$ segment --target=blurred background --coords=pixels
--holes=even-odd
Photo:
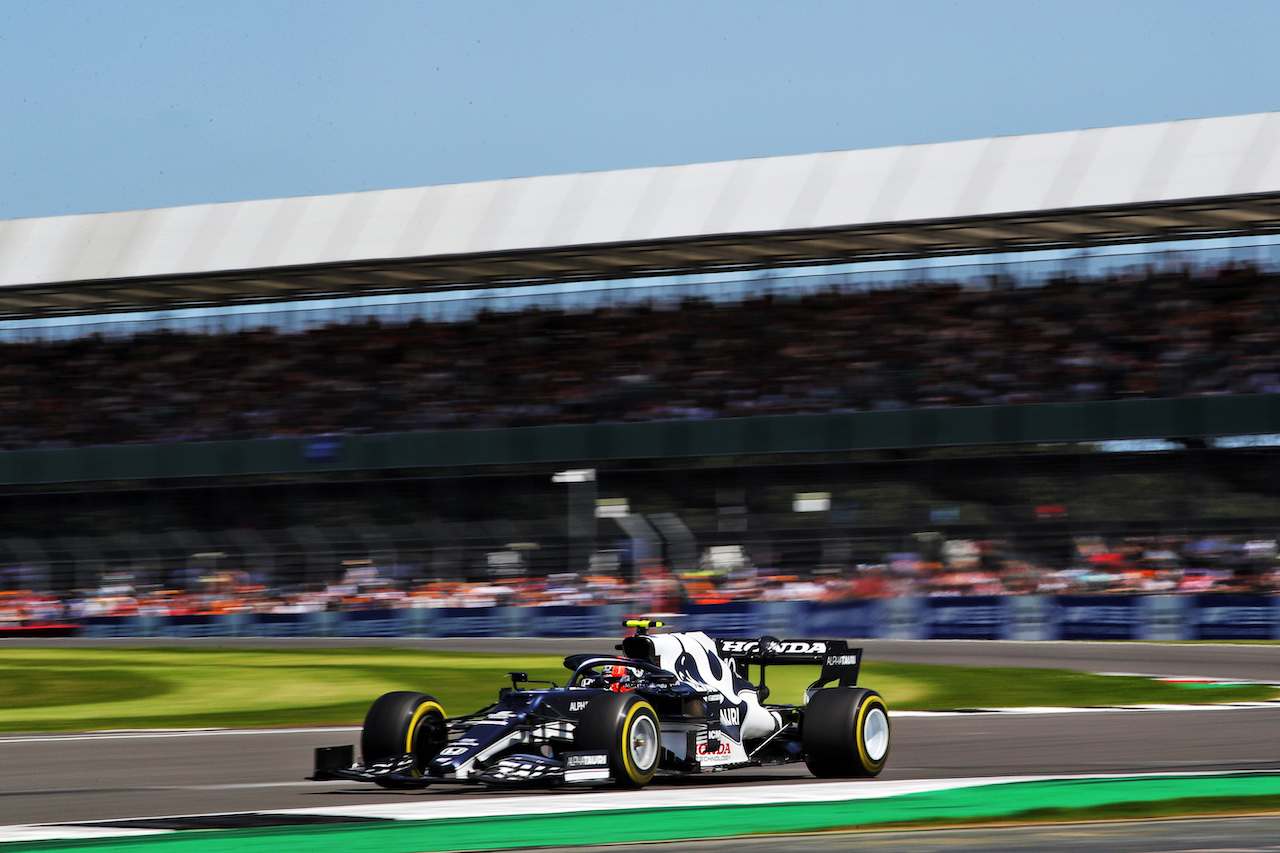
[[[849,267],[624,282],[408,296],[369,305],[350,299],[0,321],[5,477],[0,496],[0,616],[9,626],[88,616],[607,603],[661,610],[736,601],[832,601],[923,596],[1274,593],[1280,501],[1274,472],[1280,434],[1209,435],[1203,402],[1230,402],[1239,423],[1274,399],[1280,379],[1280,248],[1266,240],[1194,247],[1174,246]],[[1147,430],[1147,438],[1041,441],[1036,419],[1071,415],[1113,434]],[[559,434],[556,458],[540,461],[534,449]]]
[[[0,605],[0,629],[100,620],[492,610],[504,603],[669,612],[770,604],[769,614],[888,601],[873,617],[831,625],[840,634],[919,622],[904,602],[981,602],[966,612],[981,636],[996,600],[1006,627],[1071,601],[1219,601],[1216,619],[1280,638],[1275,606],[1280,412],[1280,115],[1275,110],[1280,5],[1260,0],[1221,5],[1194,0],[897,2],[503,3],[136,0],[127,4],[12,0],[0,11]]]

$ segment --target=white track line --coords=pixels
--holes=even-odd
[[[141,730],[107,730],[91,732],[37,734],[28,735],[0,736],[0,744],[13,743],[38,743],[85,740],[125,740],[227,736],[236,735],[274,735],[330,733],[352,733],[361,731],[359,726],[329,727],[304,727],[261,729],[173,729]]]
[[[0,843],[30,841],[79,840],[90,840],[170,834],[176,830],[149,830],[103,827],[60,825],[19,825],[17,826],[0,827]]]
[[[1026,781],[1032,777],[992,777],[988,778],[815,783],[762,785],[721,788],[646,789],[639,791],[587,791],[549,796],[536,794],[489,799],[468,797],[467,801],[395,803],[318,807],[272,811],[271,814],[310,815],[330,815],[398,820],[433,820],[463,817],[491,817],[517,815],[540,815],[617,810],[640,810],[739,805],[771,805],[870,799],[994,784],[1004,781]]]
[[[1025,775],[890,781],[873,780],[799,783],[671,790],[647,788],[640,791],[590,792],[552,796],[532,795],[490,799],[477,798],[459,802],[437,802],[394,803],[274,810],[266,814],[327,815],[401,820],[434,820],[461,817],[490,817],[516,815],[550,815],[574,812],[769,805],[855,801],[1014,783],[1074,780],[1149,779],[1230,775],[1238,771],[1181,771],[1158,773],[1129,773],[1074,775]]]
[[[252,814],[369,818],[393,821],[562,814],[566,812],[633,811],[687,807],[759,806],[854,801],[1021,782],[1190,777],[1229,775],[1234,771],[1083,775],[1005,776],[896,781],[818,782],[737,787],[669,790],[647,789],[639,791],[587,791],[579,793],[542,794],[448,802],[391,803],[260,811]],[[55,824],[0,826],[0,842],[68,839],[69,840],[172,833],[180,830],[128,829],[103,825],[114,821]],[[171,817],[202,817],[210,815],[167,816]]]
[[[1188,704],[1148,704],[1084,707],[1039,707],[983,708],[955,710],[923,711],[890,711],[891,718],[914,717],[942,717],[992,715],[1037,715],[1150,712],[1280,709],[1280,699],[1251,702]]]

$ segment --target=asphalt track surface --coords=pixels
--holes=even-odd
[[[421,791],[397,792],[343,782],[307,783],[314,747],[357,742],[358,730],[345,727],[238,731],[0,735],[0,825],[285,809],[437,798],[454,801],[507,794],[468,787],[440,786]],[[1154,710],[1101,710],[1023,714],[896,715],[893,748],[883,780],[1055,774],[1073,775],[1246,770],[1280,771],[1280,705],[1257,708]],[[880,660],[975,665],[1026,666],[1280,682],[1280,646],[867,641],[866,656]],[[659,779],[655,786],[748,785],[812,779],[800,764],[786,767],[724,773],[693,779]],[[608,650],[608,641],[519,641],[522,650],[554,652]],[[1005,848],[970,838],[960,849],[1074,849],[1057,843]],[[1238,849],[1277,850],[1280,833],[1270,824],[1272,846],[1233,845]],[[406,641],[397,644],[449,649],[451,641]],[[683,843],[680,850],[715,850],[715,842]],[[572,790],[549,793],[565,799],[565,810],[572,810]],[[901,834],[881,833],[892,850]],[[487,650],[484,643],[461,641],[469,650]],[[493,650],[510,651],[511,640],[497,642]],[[1191,848],[1147,845],[1145,850]],[[838,836],[814,836],[824,843]],[[218,645],[254,645],[221,641]]]

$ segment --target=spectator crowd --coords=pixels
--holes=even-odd
[[[267,328],[227,335],[160,330],[124,338],[96,336],[61,341],[0,343],[0,450],[813,413],[1280,392],[1280,277],[1234,264],[1208,273],[1145,271],[1085,280],[1063,278],[1030,288],[994,281],[980,288],[947,284],[756,298],[730,304],[690,300],[676,306],[614,305],[576,313],[540,308],[448,322],[348,323],[292,334]],[[165,615],[416,607],[628,603],[642,610],[741,600],[841,600],[911,596],[1102,593],[1280,593],[1275,541],[1184,539],[1078,541],[1075,555],[1058,566],[1010,556],[984,542],[933,563],[917,554],[894,555],[853,568],[798,577],[759,567],[729,576],[651,571],[636,579],[566,575],[476,583],[392,580],[371,566],[329,584],[282,591],[230,572],[190,590],[142,589],[123,577],[68,597],[11,590],[0,595],[0,628],[105,615]]]
[[[647,567],[631,580],[611,574],[593,576],[568,573],[477,582],[397,581],[369,562],[348,569],[334,582],[291,589],[272,589],[243,572],[218,571],[202,579],[198,589],[180,590],[142,587],[125,573],[105,577],[100,587],[63,598],[46,592],[0,592],[0,628],[76,620],[97,616],[171,616],[236,613],[302,613],[338,610],[624,604],[641,611],[677,612],[689,606],[744,601],[807,601],[830,602],[909,597],[945,597],[987,595],[1194,595],[1207,594],[1270,595],[1280,593],[1280,567],[1275,540],[1236,538],[1137,537],[1111,544],[1092,537],[1077,540],[1074,557],[1059,567],[1005,554],[1001,542],[958,542],[972,547],[952,549],[950,558],[935,563],[916,553],[889,554],[885,560],[839,571],[817,571],[802,577],[759,567],[728,573],[700,570],[677,576],[660,565]]]
[[[845,293],[833,291],[799,297],[768,296],[731,304],[691,301],[665,308],[632,303],[576,313],[545,309],[488,314],[453,322],[348,323],[291,335],[267,328],[229,335],[160,331],[121,338],[95,336],[65,341],[0,344],[0,449],[17,449],[724,417],[1272,392],[1280,390],[1280,277],[1230,265],[1210,273],[1148,271],[1088,280],[1058,279],[1038,287],[930,285]]]

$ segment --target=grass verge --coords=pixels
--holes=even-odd
[[[438,697],[450,713],[468,713],[493,701],[509,670],[522,670],[532,678],[564,682],[568,675],[558,656],[439,653],[405,649],[323,649],[307,650],[150,648],[146,649],[0,649],[0,731],[21,732],[138,728],[269,726],[359,723],[374,697],[391,690],[420,690]],[[1276,689],[1258,684],[1204,689],[1134,677],[1102,676],[1053,670],[930,666],[869,662],[863,666],[861,683],[881,692],[895,710],[1031,706],[1077,706],[1266,700],[1280,695]],[[812,667],[778,667],[768,670],[771,702],[797,703],[817,673]]]
[[[1208,796],[1186,797],[1164,800],[1125,801],[1085,807],[1049,807],[1037,808],[993,818],[989,816],[924,818],[895,822],[856,825],[824,831],[836,832],[864,830],[919,829],[958,826],[1088,822],[1220,816],[1237,816],[1280,813],[1280,797],[1272,795],[1221,797]]]

